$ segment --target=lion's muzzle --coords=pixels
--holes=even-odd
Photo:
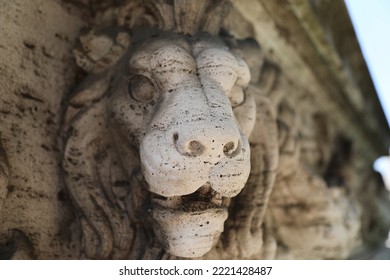
[[[222,231],[230,199],[238,194],[244,186],[250,173],[250,149],[247,137],[253,127],[255,112],[254,100],[245,91],[250,79],[249,67],[219,42],[175,38],[175,42],[171,40],[152,40],[147,42],[130,56],[130,80],[121,80],[112,102],[112,121],[119,136],[130,141],[134,138],[140,145],[140,156],[142,171],[152,198],[152,216],[155,222],[153,226],[155,233],[165,249],[176,256],[187,257],[200,257],[209,251],[218,239]],[[239,127],[244,129],[246,136],[240,131]],[[235,112],[240,112],[236,119]]]
[[[151,123],[151,128],[141,143],[140,153],[143,172],[150,191],[155,194],[153,201],[154,208],[153,217],[157,223],[154,228],[156,233],[165,244],[166,248],[173,254],[184,257],[199,257],[208,252],[218,239],[220,234],[223,230],[223,224],[227,217],[227,199],[237,195],[245,185],[250,172],[250,150],[248,140],[239,130],[228,99],[222,89],[217,86],[207,85],[203,87],[201,81],[195,79],[190,85],[172,91],[162,105],[163,110],[157,112]]]

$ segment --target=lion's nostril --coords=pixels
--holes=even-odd
[[[201,135],[194,136],[194,133],[182,133],[176,132],[172,135],[172,139],[177,150],[180,154],[191,157],[202,157],[206,156],[208,158],[207,161],[213,162],[216,160],[220,161],[222,157],[226,156],[232,158],[240,154],[241,152],[241,143],[240,139],[234,140],[234,138],[227,135],[219,134],[221,135],[216,135],[212,138]]]
[[[241,141],[239,141],[236,143],[232,141],[230,142],[229,142],[223,147],[223,151],[226,156],[233,157],[238,156],[236,155],[240,154],[242,146]]]
[[[229,156],[234,152],[235,148],[235,143],[231,141],[232,142],[228,142],[225,146],[224,144],[223,151],[225,155],[229,155]]]
[[[182,137],[179,141],[179,135],[177,132],[173,134],[173,140],[176,147],[181,154],[193,157],[196,157],[201,155],[205,152],[206,148],[201,142],[194,140],[189,141],[185,141]]]
[[[188,148],[187,146],[190,155],[193,156],[199,156],[203,154],[205,150],[205,146],[200,143],[201,142],[195,141],[193,140],[188,143]]]

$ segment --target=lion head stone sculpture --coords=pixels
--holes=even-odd
[[[194,32],[161,31],[161,28],[139,28],[130,32],[119,28],[99,33],[91,32],[80,38],[81,47],[75,51],[78,64],[90,73],[70,100],[65,119],[65,141],[63,166],[67,188],[79,210],[79,217],[83,232],[84,252],[87,258],[116,258],[137,257],[134,239],[143,238],[139,232],[146,231],[145,224],[151,226],[160,246],[177,257],[201,257],[215,245],[223,231],[231,198],[237,196],[244,187],[250,174],[251,167],[249,137],[254,127],[256,118],[256,103],[248,87],[251,78],[249,67],[231,45],[231,39],[226,40],[198,30]],[[166,4],[165,8],[170,8],[172,4]]]

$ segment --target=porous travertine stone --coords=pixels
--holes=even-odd
[[[164,33],[141,43],[136,49],[124,50],[123,58],[113,67],[109,62],[103,76],[92,76],[70,102],[71,106],[66,117],[69,134],[65,149],[66,182],[71,194],[85,212],[85,222],[96,228],[103,218],[94,214],[99,211],[108,212],[106,216],[115,216],[115,208],[105,205],[99,181],[100,176],[93,175],[96,158],[118,158],[116,164],[123,168],[123,176],[131,179],[138,148],[141,167],[151,205],[150,209],[157,237],[169,252],[181,257],[201,257],[217,242],[227,216],[229,198],[236,196],[244,186],[250,173],[250,148],[247,138],[254,127],[256,112],[255,101],[247,87],[250,80],[250,71],[245,62],[228,49],[223,41],[206,36],[179,36],[169,33]],[[108,243],[117,242],[114,231],[114,240],[101,238],[103,245],[110,246],[101,252],[90,252],[91,248],[86,247],[88,256],[108,257],[113,249]],[[132,232],[123,228],[117,232],[119,238],[131,238]],[[126,218],[118,216],[119,221],[110,227],[126,227]],[[97,207],[92,200],[100,201],[101,206],[93,211],[87,207],[86,200],[91,200],[91,206]],[[73,112],[79,106],[85,107],[86,111]],[[199,226],[200,218],[205,221],[205,226]],[[124,37],[125,33],[119,33],[116,37]],[[90,188],[97,188],[96,192],[91,192]],[[239,117],[234,117],[237,110]],[[180,235],[181,242],[176,241]],[[94,245],[93,250],[100,248]],[[104,177],[112,177],[109,173]],[[88,66],[91,72],[96,72]],[[211,225],[206,226],[208,220]],[[93,238],[87,234],[86,238]]]
[[[344,259],[361,243],[373,242],[387,230],[385,219],[388,199],[376,189],[379,185],[369,173],[370,159],[375,152],[368,144],[375,141],[361,133],[375,130],[379,125],[367,130],[367,123],[376,124],[380,117],[364,110],[364,102],[347,69],[333,47],[331,29],[321,30],[310,7],[301,0],[288,0],[289,5],[282,5],[276,1],[217,1],[149,0],[101,1],[72,0],[51,2],[35,0],[24,4],[19,1],[0,3],[0,10],[6,11],[6,17],[0,17],[0,28],[6,32],[0,47],[0,83],[4,91],[0,105],[0,208],[0,258],[29,259],[39,258],[56,259],[166,259],[183,258],[228,259]],[[322,6],[318,0],[312,7]],[[81,31],[81,24],[89,27]]]
[[[69,203],[66,198],[62,181],[60,163],[61,154],[57,140],[61,121],[61,102],[71,89],[77,71],[71,51],[82,23],[74,9],[66,9],[57,1],[0,1],[0,31],[1,35],[0,50],[0,143],[5,152],[0,152],[0,259],[11,258],[21,259],[38,258],[43,259],[66,258],[77,258],[77,242],[69,242],[72,237],[70,224],[73,214]]]
[[[251,257],[261,252],[262,236],[261,225],[273,181],[277,161],[276,120],[269,103],[261,92],[250,86],[251,72],[255,73],[252,81],[258,81],[263,61],[258,45],[251,40],[237,41],[230,37],[216,37],[199,31],[216,32],[216,22],[220,21],[225,1],[216,5],[205,2],[195,4],[178,1],[173,4],[158,1],[153,3],[131,2],[120,11],[138,15],[141,8],[150,5],[164,11],[162,22],[149,22],[150,26],[160,28],[138,28],[118,15],[118,23],[134,29],[131,34],[123,30],[91,31],[81,37],[79,46],[74,52],[78,64],[90,74],[81,85],[69,103],[64,129],[66,136],[64,166],[66,183],[71,196],[83,214],[80,217],[83,230],[84,253],[87,258],[116,258],[133,257],[140,252],[130,245],[139,242],[140,231],[148,231],[147,222],[140,228],[133,228],[140,216],[144,216],[153,227],[155,236],[165,250],[178,257],[202,257],[217,243],[222,231],[231,232],[221,254],[227,257]],[[227,222],[230,199],[237,196],[246,184],[251,170],[250,148],[248,138],[255,126],[257,120],[256,138],[251,143],[259,143],[254,152],[262,162],[256,164],[248,191],[241,194],[243,207]],[[212,13],[202,14],[202,6]],[[178,19],[184,15],[190,20]],[[256,108],[262,110],[256,115]],[[236,248],[243,248],[239,254]],[[172,24],[172,15],[176,20]],[[259,178],[265,182],[259,184]]]

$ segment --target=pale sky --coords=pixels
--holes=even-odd
[[[347,6],[364,56],[383,107],[388,121],[390,123],[390,0],[344,0]]]

